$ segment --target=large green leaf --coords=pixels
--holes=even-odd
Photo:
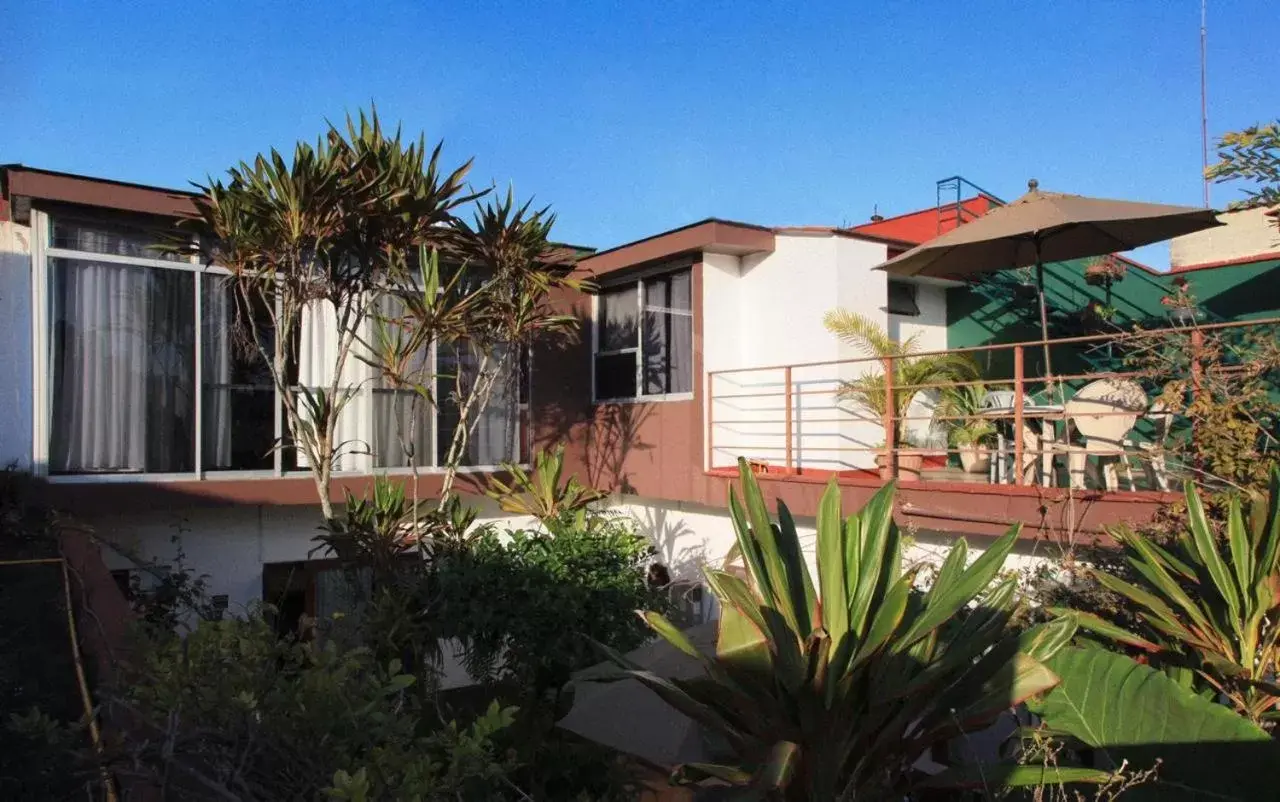
[[[1140,664],[1123,655],[1094,648],[1068,648],[1048,660],[1047,664],[1062,682],[1032,705],[1052,729],[1064,731],[1107,756],[1115,766],[1126,759],[1131,769],[1145,770],[1160,761],[1158,780],[1128,792],[1124,799],[1198,800],[1252,800],[1276,798],[1273,779],[1258,766],[1274,766],[1280,752],[1268,734],[1225,707],[1206,700],[1182,688],[1161,672]]]

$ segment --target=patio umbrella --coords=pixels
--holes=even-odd
[[[1027,194],[883,263],[878,268],[895,275],[954,278],[1035,265],[1042,339],[1048,339],[1044,284],[1044,261],[1061,261],[1128,250],[1222,224],[1211,209],[1104,199],[1040,191],[1036,180],[1030,180]],[[1048,342],[1044,344],[1046,374],[1050,374]]]
[[[704,762],[710,760],[698,724],[670,706],[638,681],[630,679],[608,682],[590,681],[618,672],[613,663],[601,663],[576,673],[573,680],[575,688],[573,707],[556,725],[593,741],[636,756],[658,766],[669,767],[688,762]],[[662,677],[678,679],[692,679],[704,673],[701,663],[659,639],[626,654],[634,663]],[[684,631],[698,650],[710,655],[714,654],[718,623],[709,622]]]

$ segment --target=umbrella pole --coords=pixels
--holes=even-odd
[[[1041,244],[1038,236],[1034,240],[1036,264],[1036,276],[1038,293],[1039,311],[1044,359],[1044,370],[1047,386],[1051,386],[1053,382],[1048,341],[1048,332],[1044,274],[1044,268],[1041,256]]]

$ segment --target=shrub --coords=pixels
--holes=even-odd
[[[417,681],[395,661],[380,666],[365,648],[343,650],[331,641],[322,647],[280,638],[257,611],[246,618],[199,622],[185,638],[146,631],[132,662],[122,665],[120,678],[107,703],[118,719],[133,724],[110,752],[117,775],[137,777],[158,787],[164,796],[186,799],[314,799],[326,794],[339,799],[416,799],[499,798],[513,764],[493,746],[492,737],[511,722],[515,711],[493,704],[470,727],[442,721],[407,690]]]

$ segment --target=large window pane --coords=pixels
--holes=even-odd
[[[520,409],[518,379],[520,372],[512,359],[508,364],[509,369],[496,379],[487,406],[469,411],[470,431],[466,448],[459,458],[459,464],[465,466],[489,466],[517,460],[519,456]],[[460,403],[468,398],[477,380],[481,358],[467,344],[461,344],[449,347],[439,346],[437,355],[438,385],[438,425],[439,441],[437,448],[439,464],[444,467],[457,428],[460,424]]]
[[[276,395],[269,365],[259,349],[259,345],[268,354],[275,354],[274,329],[269,312],[259,296],[248,301],[223,277],[211,274],[203,276],[202,309],[202,377],[203,391],[202,460],[204,470],[266,470],[274,467],[275,416],[274,409]]]
[[[424,347],[397,364],[378,371],[373,384],[373,457],[375,467],[429,467],[433,465],[432,406],[419,392],[419,387],[431,389],[433,380],[429,347]],[[405,318],[405,304],[394,295],[386,294],[378,299],[378,312],[382,333],[397,353],[412,344],[413,321]]]
[[[81,221],[64,218],[56,218],[50,221],[50,243],[52,247],[96,253],[176,261],[188,261],[187,257],[161,251],[154,247],[164,242],[160,233],[133,226],[101,221]]]
[[[692,352],[691,271],[684,270],[647,279],[644,283],[643,353],[643,387],[645,395],[656,395],[692,392]]]
[[[638,331],[639,323],[638,314],[637,285],[631,284],[624,287],[600,292],[598,303],[599,313],[599,335],[598,350],[604,352],[635,348],[638,344]]]
[[[53,385],[50,471],[60,473],[109,472],[183,472],[194,470],[194,404],[195,276],[190,272],[55,258],[50,263]]]
[[[644,391],[646,395],[654,395],[692,392],[692,316],[678,313],[646,311],[644,321],[645,342],[644,347]]]

